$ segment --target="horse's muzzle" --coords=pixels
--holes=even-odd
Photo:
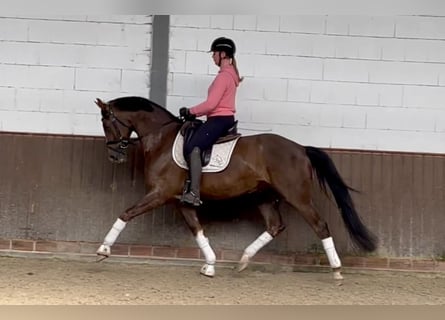
[[[112,163],[116,163],[119,164],[123,163],[127,161],[127,157],[126,154],[124,154],[113,152],[109,152],[109,154],[108,158]]]

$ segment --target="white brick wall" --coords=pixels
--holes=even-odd
[[[125,95],[137,95],[149,97],[149,77],[151,58],[151,16],[53,16],[24,16],[0,17],[0,131],[99,135],[103,135],[98,110],[93,101],[97,97],[109,99]]]
[[[219,36],[227,36],[234,39],[238,47],[237,55],[240,72],[245,78],[238,91],[237,103],[239,126],[244,134],[263,132],[276,132],[305,145],[337,148],[445,153],[445,17],[423,16],[328,16],[319,15],[289,16],[238,16],[172,16],[171,27],[168,96],[168,107],[174,113],[182,106],[188,106],[202,101],[206,96],[207,88],[217,71],[207,51],[212,40]]]
[[[213,38],[223,35],[233,38],[239,47],[237,55],[240,71],[245,78],[239,89],[237,101],[239,125],[243,133],[276,132],[303,144],[323,147],[445,153],[445,17],[423,16],[350,16],[320,15],[287,16],[204,15],[192,16],[171,16],[167,107],[174,113],[182,106],[189,106],[202,101],[217,70],[207,52]],[[102,135],[98,113],[93,102],[96,97],[107,99],[125,95],[139,95],[148,97],[151,56],[151,16],[29,16],[21,15],[0,17],[0,130],[8,131]]]

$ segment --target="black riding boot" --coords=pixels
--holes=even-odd
[[[201,153],[200,148],[196,147],[191,151],[189,162],[190,185],[188,192],[184,193],[182,197],[181,202],[183,202],[194,206],[198,206],[202,204],[200,197],[200,186],[202,170],[201,156],[200,153]]]

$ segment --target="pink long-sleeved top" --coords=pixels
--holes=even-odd
[[[209,87],[207,99],[203,102],[190,108],[191,113],[199,117],[204,115],[208,117],[217,116],[227,116],[234,115],[236,111],[235,106],[235,102],[236,90],[239,83],[239,79],[233,66],[234,65],[228,65],[222,67]]]

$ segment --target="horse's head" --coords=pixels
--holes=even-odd
[[[106,103],[99,99],[96,99],[95,104],[101,109],[103,130],[104,130],[108,152],[109,161],[116,163],[124,163],[127,159],[127,149],[130,142],[130,137],[134,129],[131,124],[124,118],[118,117],[118,110],[114,110],[111,103]]]

